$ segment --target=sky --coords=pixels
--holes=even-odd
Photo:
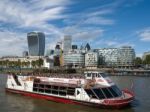
[[[81,45],[87,43],[91,44],[91,48],[105,48],[127,46],[132,46],[135,50],[137,56],[142,56],[143,52],[150,51],[150,0],[0,0],[0,56],[15,55],[21,56],[23,51],[28,50],[27,41],[27,33],[33,31],[40,31],[45,33],[46,37],[46,49],[53,49],[55,45],[58,41],[62,40],[64,35],[72,35],[73,44]]]

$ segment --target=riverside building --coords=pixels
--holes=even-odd
[[[69,52],[63,55],[64,57],[63,56],[64,60],[64,66],[66,67],[79,68],[84,67],[85,61],[85,57],[83,53],[79,52]]]
[[[123,47],[119,48],[119,54],[120,54],[118,62],[119,64],[119,66],[128,66],[126,67],[130,66],[133,66],[134,65],[135,53],[134,49],[130,46],[121,46]]]
[[[124,47],[116,48],[109,48],[95,49],[94,52],[95,50],[98,54],[99,60],[99,65],[112,66],[117,66],[115,67],[119,66],[121,67],[128,66],[133,66],[134,62],[133,64],[135,57],[135,53],[134,49],[130,46],[122,46]]]
[[[98,64],[98,53],[96,52],[90,51],[86,53],[85,56],[85,67],[91,69],[97,68]]]
[[[100,61],[99,62],[100,65],[112,66],[116,66],[118,63],[119,54],[119,50],[116,48],[103,48],[101,49],[96,49],[96,50],[98,53]]]

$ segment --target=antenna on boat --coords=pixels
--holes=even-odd
[[[39,68],[38,72],[39,70],[39,76],[40,74],[40,52],[39,54],[38,65],[39,65],[38,70]]]
[[[134,88],[134,82],[132,81],[131,88],[132,92]]]

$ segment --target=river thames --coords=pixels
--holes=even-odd
[[[130,89],[132,85],[133,87],[132,89],[135,94],[135,101],[132,102],[131,107],[129,107],[119,110],[103,109],[85,106],[77,105],[66,104],[58,103],[40,99],[36,99],[31,97],[28,97],[24,96],[5,92],[5,85],[7,76],[2,74],[0,74],[0,112],[150,112],[150,77],[144,77],[126,76],[112,76],[111,78],[121,89],[126,88]]]

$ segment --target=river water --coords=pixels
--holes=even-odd
[[[31,97],[24,96],[10,93],[6,93],[5,91],[6,75],[0,74],[0,112],[150,112],[150,77],[144,77],[126,76],[112,76],[111,79],[121,88],[126,88],[130,89],[132,85],[132,90],[135,94],[136,97],[134,102],[131,105],[131,107],[119,110],[103,109],[85,106],[77,105],[66,104],[58,103],[40,99],[36,99]]]

